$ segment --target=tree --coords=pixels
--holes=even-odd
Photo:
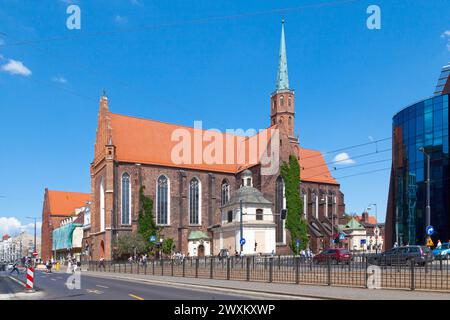
[[[147,243],[148,243],[147,248],[150,249],[151,244],[149,244],[149,240],[150,236],[155,236],[159,237],[160,230],[157,226],[153,218],[152,208],[153,210],[153,203],[152,199],[144,194],[145,186],[141,185],[139,192],[139,205],[140,211],[139,209],[138,228],[138,232]]]
[[[172,238],[166,238],[168,239],[164,239],[162,246],[162,252],[167,255],[171,253],[172,249],[174,249],[175,246],[174,241]]]
[[[299,188],[300,186],[300,167],[296,155],[290,155],[289,159],[289,163],[284,162],[281,167],[281,174],[284,180],[285,186],[285,193],[287,210],[286,227],[290,232],[291,237],[291,241],[289,245],[291,249],[295,254],[299,254],[299,251],[306,248],[308,243],[307,223],[303,216],[303,202],[300,196]],[[300,242],[300,246],[295,245],[298,239]]]
[[[142,253],[146,251],[147,244],[143,237],[139,234],[135,233],[125,233],[119,235],[117,242],[117,253],[119,257],[127,255],[134,255],[134,253],[138,254]]]

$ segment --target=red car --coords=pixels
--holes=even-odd
[[[341,248],[337,248],[335,249],[327,249],[318,254],[319,255],[314,256],[313,261],[316,263],[327,263],[328,258],[332,264],[338,264],[342,262],[346,263],[350,263],[353,257],[352,253],[346,249]]]

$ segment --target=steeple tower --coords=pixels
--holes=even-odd
[[[294,136],[294,123],[295,117],[294,98],[295,92],[289,86],[288,72],[286,48],[284,25],[284,20],[283,18],[282,23],[281,37],[279,55],[279,63],[276,86],[276,90],[271,94],[271,125],[278,124],[280,130],[284,130],[293,142],[298,140]]]

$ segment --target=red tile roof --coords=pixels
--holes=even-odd
[[[69,216],[74,214],[75,209],[85,206],[87,201],[90,201],[90,194],[86,193],[71,192],[48,190],[48,196],[50,212],[51,215],[58,215]]]
[[[267,142],[277,125],[267,129],[251,137],[242,137],[226,133],[214,133],[214,139],[223,139],[223,161],[219,163],[205,163],[204,159],[195,164],[194,157],[195,142],[191,141],[191,147],[190,164],[180,163],[174,163],[172,154],[175,146],[180,144],[180,139],[173,134],[185,132],[195,139],[195,134],[204,134],[205,131],[191,127],[183,126],[145,119],[116,114],[108,112],[111,126],[112,142],[116,147],[116,157],[118,161],[160,165],[171,167],[229,173],[236,173],[259,163],[259,159],[250,161],[249,154],[254,152],[250,147],[254,141],[258,141],[262,134],[268,135]],[[331,184],[339,184],[329,172],[323,156],[319,151],[303,148],[298,148],[301,169],[301,180],[306,181]],[[227,163],[227,141],[234,141],[232,160]],[[207,142],[200,138],[202,150],[206,151],[211,142]],[[257,154],[261,156],[268,144],[258,147]],[[214,132],[208,129],[208,133]]]

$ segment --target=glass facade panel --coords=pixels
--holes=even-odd
[[[424,244],[425,238],[425,221],[427,165],[427,159],[419,149],[423,147],[426,153],[430,155],[431,172],[430,176],[431,182],[430,186],[431,190],[431,223],[436,231],[434,240],[441,239],[450,240],[450,230],[449,155],[448,147],[449,141],[448,127],[449,117],[448,112],[449,102],[448,95],[432,97],[403,110],[393,117],[393,169],[392,173],[393,191],[390,196],[390,202],[392,203],[394,240],[402,244]]]

